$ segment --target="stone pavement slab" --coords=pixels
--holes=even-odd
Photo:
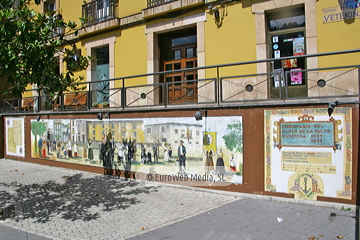
[[[18,230],[8,227],[1,225],[1,221],[0,224],[0,240],[47,240],[49,239],[44,237],[38,236],[33,234]]]

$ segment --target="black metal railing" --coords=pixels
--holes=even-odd
[[[87,87],[88,91],[70,92],[64,93],[55,98],[48,95],[37,96],[38,89],[28,90],[37,93],[32,97],[3,99],[2,113],[16,113],[23,114],[42,111],[72,111],[105,110],[122,110],[145,108],[173,107],[178,108],[182,105],[195,108],[201,105],[222,106],[238,104],[242,106],[291,104],[298,103],[322,103],[332,99],[342,100],[348,103],[358,103],[360,96],[360,65],[339,66],[335,64],[321,68],[288,70],[261,73],[230,75],[225,72],[235,66],[235,72],[242,73],[246,65],[271,63],[274,59],[266,59],[252,61],[200,67],[144,74],[98,81],[92,81],[79,83]],[[196,70],[199,76],[207,76],[207,78],[169,82],[163,82],[159,80],[170,74],[174,74],[186,76],[187,71],[192,72]],[[349,58],[355,57],[360,49],[344,51],[297,56],[299,58],[326,57],[331,55],[348,54]],[[146,81],[151,80],[152,84],[129,86],[135,79]],[[105,89],[98,89],[98,82],[105,82],[109,83]],[[276,58],[278,60],[288,59],[292,57]],[[302,86],[296,82],[303,82]]]
[[[82,16],[87,19],[85,26],[94,24],[111,19],[115,17],[115,7],[114,0],[96,0],[82,5]]]
[[[147,7],[155,7],[153,6],[163,5],[161,4],[172,2],[177,1],[179,0],[147,0]]]

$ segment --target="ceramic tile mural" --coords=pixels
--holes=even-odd
[[[152,166],[158,173],[167,174],[166,167],[174,167],[182,172],[180,152],[186,151],[186,168],[183,172],[202,174],[208,173],[223,174],[221,181],[242,183],[243,167],[243,147],[242,116],[234,117],[207,117],[200,121],[196,121],[193,117],[169,118],[114,119],[93,120],[87,119],[44,119],[31,121],[31,141],[32,157],[101,167],[122,170],[141,171],[146,166]],[[180,141],[185,148],[180,150]]]
[[[330,118],[326,109],[305,109],[265,110],[265,190],[276,192],[293,193],[296,198],[312,200],[317,200],[317,196],[322,196],[347,199],[351,199],[352,183],[352,125],[351,108],[341,107],[337,107]]]

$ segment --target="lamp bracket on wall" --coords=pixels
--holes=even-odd
[[[197,121],[202,120],[203,113],[204,114],[206,118],[207,114],[207,110],[205,108],[204,110],[200,110],[195,113],[194,116],[196,120]]]

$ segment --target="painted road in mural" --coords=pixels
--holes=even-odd
[[[339,108],[333,112],[332,117],[328,117],[327,109],[306,109],[266,110],[265,113],[265,191],[293,193],[296,198],[312,200],[317,200],[317,196],[322,196],[346,199],[351,199],[352,183],[352,141],[351,108]]]
[[[158,118],[136,119],[107,119],[102,121],[85,119],[75,120],[64,119],[31,121],[31,141],[32,157],[87,165],[98,166],[110,169],[130,170],[134,172],[155,173],[160,175],[179,174],[189,177],[211,176],[211,181],[232,182],[242,185],[243,165],[243,148],[242,117],[207,117],[200,121],[196,121],[193,117],[189,118],[183,118]]]

